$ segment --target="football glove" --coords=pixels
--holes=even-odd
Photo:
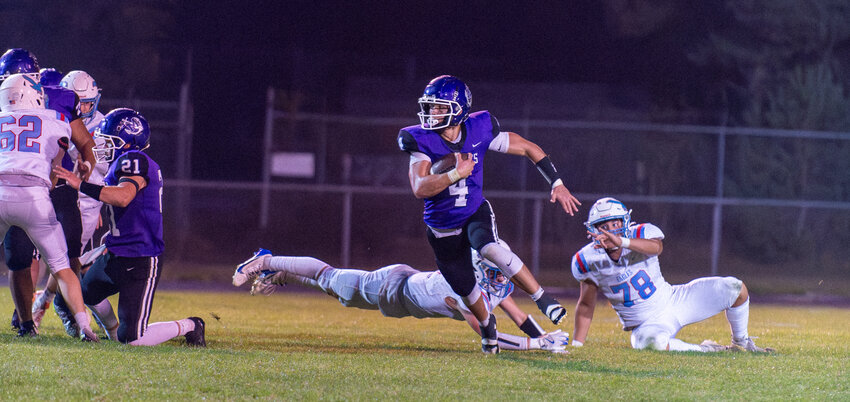
[[[567,353],[566,348],[569,342],[569,334],[561,330],[557,330],[535,339],[540,347],[540,349],[549,351],[553,353]]]
[[[252,285],[250,292],[251,295],[262,294],[268,296],[274,293],[279,286],[285,285],[285,272],[281,272],[267,273],[263,273],[256,277]]]

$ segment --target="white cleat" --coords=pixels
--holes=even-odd
[[[756,345],[753,341],[754,337],[748,337],[742,340],[738,340],[732,339],[732,347],[739,350],[751,352],[762,353],[771,353],[775,352],[775,348],[763,348]]]
[[[263,272],[264,268],[264,262],[266,258],[271,255],[271,251],[261,248],[256,252],[255,252],[253,257],[238,265],[232,277],[232,284],[238,287],[252,280]]]
[[[720,344],[711,340],[704,340],[699,346],[703,352],[719,352],[731,350],[733,348],[730,346]]]
[[[32,318],[36,329],[39,328],[41,322],[47,310],[50,306],[50,302],[44,294],[44,290],[40,290],[35,293],[35,298],[32,309]]]

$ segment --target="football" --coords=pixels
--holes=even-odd
[[[457,154],[464,160],[468,159],[469,154],[461,153],[450,153],[433,163],[430,170],[431,174],[440,174],[445,173],[455,168],[457,161]]]

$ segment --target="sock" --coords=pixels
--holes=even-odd
[[[184,325],[183,321],[189,321],[192,329],[194,329],[194,324],[189,320],[182,320],[178,321],[160,322],[149,324],[142,337],[128,344],[135,346],[152,346],[157,345],[184,334],[180,333],[184,331],[183,326]]]
[[[740,341],[748,338],[748,328],[749,306],[749,297],[744,303],[736,307],[731,307],[726,310],[726,316],[731,328],[733,340],[736,340]]]
[[[297,257],[278,256],[265,259],[265,266],[275,271],[284,271],[305,277],[314,279],[318,279],[318,275],[324,268],[330,265],[318,259],[310,257]]]
[[[195,327],[195,322],[187,318],[181,320],[175,321],[179,326],[179,336],[183,336],[192,331],[194,331]]]
[[[56,293],[49,290],[45,289],[36,299],[33,304],[33,311],[37,308],[41,308],[42,309],[54,300]]]
[[[533,301],[538,301],[542,296],[544,292],[544,290],[541,286],[537,291],[532,294],[531,297]]]
[[[675,338],[671,338],[668,342],[668,351],[696,351],[700,352],[704,350],[698,345],[690,344]]]
[[[108,299],[105,299],[97,304],[88,306],[94,315],[95,319],[100,327],[103,328],[110,340],[117,340],[117,329],[119,325],[118,320]]]

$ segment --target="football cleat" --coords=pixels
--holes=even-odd
[[[262,273],[264,269],[263,266],[267,257],[271,255],[271,251],[261,248],[256,252],[254,253],[253,257],[238,265],[232,277],[232,284],[237,287],[246,283]]]
[[[35,298],[32,309],[32,317],[36,328],[38,328],[47,310],[50,306],[50,302],[44,294],[44,290],[40,290],[35,293]]]
[[[771,353],[775,352],[775,348],[763,348],[756,345],[753,341],[754,337],[748,337],[741,340],[732,339],[732,348],[739,350],[751,352],[762,353]]]
[[[70,310],[62,297],[58,296],[53,303],[55,312],[62,322],[66,332],[70,336],[76,338],[81,336],[79,327],[75,319],[73,314]]]
[[[21,329],[21,325],[19,317],[16,309],[14,309],[13,312],[11,320],[11,324],[12,330],[13,330],[17,331]]]
[[[38,337],[38,332],[34,325],[32,321],[22,322],[17,332],[17,337]]]
[[[566,309],[555,299],[544,294],[536,303],[541,312],[545,314],[555,325],[559,324],[567,314]]]
[[[250,293],[252,295],[262,294],[268,296],[274,293],[278,287],[286,284],[286,272],[282,271],[278,272],[269,272],[263,271],[254,281]]]
[[[188,346],[206,347],[205,336],[205,324],[204,320],[198,317],[189,317],[188,319],[194,321],[195,329],[185,334],[186,341]]]
[[[732,349],[732,347],[726,345],[722,345],[718,343],[711,340],[704,340],[699,346],[702,352],[718,352],[727,351]]]
[[[490,314],[488,325],[485,327],[479,326],[482,338],[481,342],[482,344],[482,352],[485,354],[497,354],[501,351],[498,345],[498,333],[496,327],[496,319],[494,315]]]

